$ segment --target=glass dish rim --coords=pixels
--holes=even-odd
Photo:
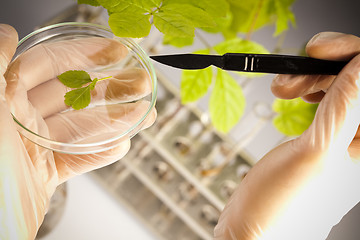
[[[17,120],[17,118],[11,113],[13,118],[17,125],[19,133],[34,143],[51,150],[69,154],[90,154],[105,151],[117,146],[117,142],[133,131],[143,123],[148,115],[149,115],[155,106],[157,95],[157,78],[154,67],[149,57],[143,49],[133,40],[129,38],[118,37],[114,35],[109,27],[102,25],[84,22],[64,22],[62,23],[58,23],[46,26],[36,30],[30,33],[24,37],[18,42],[17,47],[21,46],[25,41],[34,36],[49,30],[66,26],[81,27],[90,27],[109,32],[116,38],[125,43],[131,45],[131,50],[135,52],[137,56],[141,58],[140,60],[150,76],[152,88],[152,94],[150,103],[145,114],[134,124],[126,131],[121,134],[106,140],[90,143],[67,143],[56,141],[40,135],[27,128]],[[107,146],[107,145],[113,143],[114,141],[115,145]],[[90,150],[90,148],[95,148],[97,149]]]

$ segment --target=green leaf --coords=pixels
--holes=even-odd
[[[229,13],[229,5],[227,0],[219,0],[215,1],[211,0],[199,0],[195,1],[191,0],[163,0],[163,6],[170,5],[175,5],[175,4],[183,6],[187,5],[192,6],[191,9],[201,9],[203,10],[195,12],[197,15],[193,15],[189,14],[188,18],[190,18],[195,27],[199,27],[206,31],[213,33],[222,32],[224,36],[229,37],[227,38],[234,37],[236,33],[228,31],[227,26],[229,25],[231,16]],[[178,9],[182,10],[182,7]],[[193,12],[193,10],[190,11]]]
[[[146,15],[138,9],[131,8],[127,8],[122,11],[113,13],[109,16],[109,20],[108,22],[111,29],[116,36],[123,37],[139,38],[147,36],[150,32],[151,27],[150,20],[150,15]]]
[[[88,73],[84,71],[78,70],[69,70],[71,71],[67,71],[58,76],[58,79],[66,86],[72,88],[78,88],[83,86],[83,85],[88,83],[92,81]]]
[[[212,66],[204,69],[198,70],[183,70],[181,78],[181,99],[182,103],[186,103],[193,102],[204,96],[208,90],[211,84],[212,80]],[[201,50],[193,52],[196,54],[209,54],[211,50],[205,49]]]
[[[264,26],[269,25],[275,23],[276,27],[275,36],[279,34],[283,31],[288,29],[288,24],[289,20],[295,26],[295,18],[293,14],[290,9],[291,5],[293,4],[294,0],[244,0],[240,1],[234,0],[228,0],[230,4],[230,10],[233,16],[233,20],[230,27],[231,31],[238,32],[247,33],[250,31],[256,31]]]
[[[162,1],[163,0],[133,0],[134,4],[139,7],[146,10],[151,11],[155,8],[160,8]]]
[[[226,1],[230,4],[231,8],[232,6],[241,7],[245,9],[251,10],[250,9],[254,8],[254,7],[257,3],[260,0],[241,0],[243,1],[235,0],[228,0]]]
[[[159,31],[167,35],[177,37],[194,37],[194,31],[195,29],[191,21],[186,18],[180,14],[175,12],[170,12],[161,11],[154,13],[153,21],[155,26],[157,27]]]
[[[207,32],[212,33],[216,33],[221,32],[226,39],[235,37],[236,36],[236,32],[230,31],[229,28],[230,25],[233,17],[230,11],[228,11],[224,17],[214,17],[215,26],[211,27],[202,27],[201,29]]]
[[[212,16],[221,17],[225,17],[229,9],[229,5],[227,1],[225,0],[215,0],[217,1],[211,0],[201,0],[197,1],[194,1],[194,5],[195,5],[201,8],[207,12]]]
[[[237,124],[244,112],[245,106],[245,97],[243,93],[241,88],[235,80],[230,74],[222,70],[218,69],[216,80],[210,99],[209,107],[211,119],[214,126],[218,131],[226,133],[233,127]]]
[[[99,2],[96,0],[78,0],[77,3],[80,4],[87,4],[93,6],[100,6]]]
[[[135,9],[135,11],[140,10],[144,13],[149,13],[153,11],[153,9],[158,8],[161,6],[161,0],[110,0],[112,1],[104,0],[98,0],[103,7],[107,9],[110,13],[119,12],[123,11],[125,9]]]
[[[192,22],[194,27],[213,27],[215,26],[215,22],[211,16],[206,12],[200,8],[190,4],[180,4],[172,3],[170,2],[169,4],[165,4],[160,10],[168,13],[172,13],[179,14],[186,18]]]
[[[276,99],[273,104],[273,110],[278,114],[273,120],[273,124],[279,131],[285,135],[290,136],[298,136],[302,134],[311,124],[314,118],[318,105],[319,104],[312,104],[304,102],[300,97],[295,99],[287,100],[280,99]]]
[[[243,0],[241,1],[230,1],[230,11],[233,17],[232,21],[229,27],[230,31],[234,32],[238,32],[247,33],[252,30],[256,30],[260,28],[265,25],[270,23],[271,19],[269,19],[267,14],[264,14],[264,8],[265,2],[269,0]]]
[[[98,81],[106,80],[113,77],[110,76],[101,78],[100,79],[96,78],[92,80],[87,72],[83,71],[75,70],[71,70],[66,72],[65,72],[58,76],[58,78],[66,87],[77,88],[73,90],[66,93],[64,97],[64,101],[66,105],[71,106],[76,110],[84,108],[90,104],[91,98],[90,91],[94,89]],[[82,86],[86,84],[89,84],[83,88]]]
[[[85,87],[76,89],[68,92],[65,95],[65,104],[72,107],[73,109],[78,110],[84,108],[88,106],[91,100],[90,89],[90,85]]]
[[[276,15],[277,15],[276,26],[276,30],[274,34],[276,36],[280,34],[288,29],[288,22],[290,21],[293,26],[297,25],[296,24],[295,17],[291,10],[289,9],[290,5],[294,2],[291,0],[274,0]]]
[[[122,0],[97,0],[98,3],[105,8],[109,10],[110,9],[118,5],[124,4],[122,3],[126,1]]]
[[[143,0],[141,1],[150,2],[154,5],[159,8],[161,5],[163,1],[164,0]]]
[[[181,4],[189,4],[202,9],[213,17],[222,17],[226,16],[227,12],[229,9],[229,5],[227,1],[228,0],[215,0],[217,1],[211,0],[195,0],[197,1],[191,0],[164,0],[162,5],[171,4],[176,4],[174,3]]]
[[[164,35],[163,42],[164,45],[170,45],[181,48],[182,47],[192,45],[194,41],[194,38],[192,37],[185,38],[183,37],[175,37],[167,35]]]
[[[181,99],[182,103],[186,103],[193,102],[197,100],[206,94],[210,85],[211,85],[212,79],[212,69],[213,68],[209,67],[204,69],[198,70],[184,70],[182,71],[181,82]]]

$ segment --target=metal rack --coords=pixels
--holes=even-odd
[[[258,103],[246,115],[243,119],[243,124],[251,125],[248,132],[243,133],[240,140],[235,140],[229,136],[218,133],[211,125],[208,119],[207,113],[200,109],[196,104],[186,105],[181,105],[179,89],[169,77],[158,69],[157,73],[158,81],[158,97],[156,106],[158,113],[157,119],[152,127],[141,132],[132,139],[132,147],[127,155],[116,163],[93,172],[92,176],[107,189],[109,193],[134,212],[160,239],[212,239],[213,231],[219,216],[226,202],[239,183],[245,176],[255,161],[246,151],[245,147],[260,131],[268,121],[272,113],[265,106]],[[161,43],[155,34],[139,43],[147,52],[156,53],[158,47]]]
[[[220,213],[224,206],[227,199],[250,168],[249,160],[245,157],[231,151],[232,143],[223,139],[210,127],[202,123],[196,110],[181,105],[179,99],[166,86],[170,83],[159,74],[160,90],[167,93],[157,101],[158,119],[152,127],[140,133],[132,139],[132,147],[128,154],[121,160],[111,165],[93,172],[92,174],[111,194],[134,210],[138,216],[160,236],[165,239],[212,239],[212,232]]]

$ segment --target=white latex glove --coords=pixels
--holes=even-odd
[[[35,47],[8,66],[17,46],[17,32],[8,25],[0,24],[0,122],[2,127],[0,133],[0,239],[34,239],[46,213],[50,199],[57,186],[71,177],[109,164],[123,157],[127,152],[130,146],[130,140],[126,140],[117,147],[100,153],[83,155],[72,155],[53,152],[38,146],[18,134],[14,121],[10,113],[10,109],[20,121],[28,128],[55,139],[76,142],[84,142],[98,136],[94,134],[104,133],[110,130],[117,131],[130,125],[139,118],[139,114],[143,115],[149,103],[142,101],[130,104],[126,104],[120,109],[109,109],[111,118],[106,122],[102,121],[103,109],[79,110],[75,116],[72,112],[57,114],[66,108],[63,96],[66,89],[55,77],[68,70],[90,70],[95,67],[118,61],[125,56],[127,52],[124,46],[115,41],[95,38],[46,44]],[[109,98],[123,98],[135,100],[149,93],[151,89],[145,78],[145,74],[139,69],[130,69],[122,72],[112,73],[115,78],[99,83],[94,94],[105,95]],[[156,117],[155,109],[145,121],[143,128],[149,127],[154,121]],[[113,92],[105,92],[107,84],[119,84],[119,91]],[[90,123],[86,123],[83,119],[95,119]],[[129,87],[123,88],[125,82],[130,83]],[[70,129],[78,129],[75,135]],[[98,99],[94,95],[93,102]]]
[[[291,98],[302,97],[309,101],[320,102],[315,118],[311,126],[300,137],[280,145],[268,153],[252,168],[233,195],[222,213],[215,231],[215,239],[232,239],[251,240],[256,239],[287,240],[321,240],[327,237],[332,227],[340,221],[343,216],[360,201],[360,142],[358,129],[360,122],[360,55],[360,39],[354,36],[337,33],[321,33],[313,38],[307,45],[307,52],[310,57],[333,60],[351,60],[338,76],[297,76],[285,75],[276,77],[273,82],[272,89],[275,95],[282,98]]]

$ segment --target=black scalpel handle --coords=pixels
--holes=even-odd
[[[286,55],[264,54],[248,54],[228,53],[224,55],[224,70],[230,70],[252,72],[272,73],[279,74],[309,74],[332,75],[337,75],[341,70],[349,61],[336,61],[324,60],[307,57]]]

